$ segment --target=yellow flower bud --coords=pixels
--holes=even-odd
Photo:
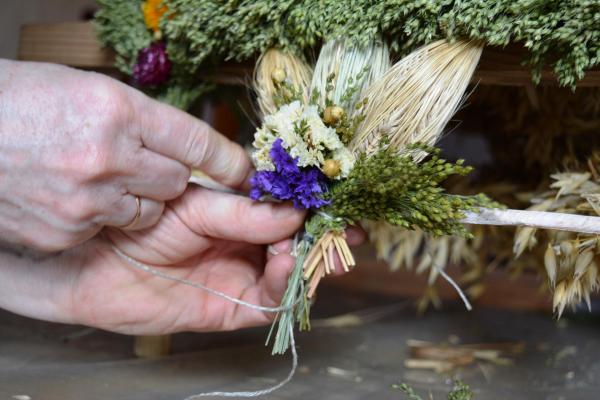
[[[159,26],[160,20],[164,13],[168,12],[168,7],[165,5],[163,5],[163,0],[145,0],[141,5],[141,7],[145,23],[148,29],[150,29],[155,32],[159,30]]]
[[[327,106],[324,111],[324,115],[323,119],[325,123],[330,125],[335,124],[340,121],[343,117],[344,113],[344,109],[342,107],[336,106]]]
[[[339,160],[329,159],[328,159],[324,161],[323,165],[322,170],[325,175],[330,178],[333,178],[339,175],[341,171],[341,164]]]
[[[275,68],[271,73],[271,77],[274,82],[279,84],[285,81],[286,77],[286,73],[283,69],[279,68]]]

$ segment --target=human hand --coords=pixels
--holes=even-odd
[[[217,133],[204,123],[175,108],[160,103],[117,81],[96,73],[79,71],[57,65],[0,60],[0,240],[44,251],[55,251],[72,247],[92,237],[104,226],[126,226],[135,220],[127,229],[137,230],[153,226],[163,213],[164,201],[176,198],[185,190],[191,167],[199,169],[224,184],[234,187],[244,182],[250,170],[250,163],[242,148]],[[136,220],[137,206],[136,196],[140,197],[140,218]]]
[[[270,323],[275,315],[240,306],[196,288],[166,280],[135,268],[114,252],[113,245],[131,257],[171,275],[193,281],[253,304],[271,307],[279,305],[295,260],[289,255],[292,245],[289,237],[301,228],[305,215],[286,204],[258,203],[243,197],[191,187],[180,198],[168,203],[162,218],[154,227],[139,231],[122,231],[109,228],[100,236],[54,259],[33,267],[24,267],[21,261],[0,259],[0,274],[6,278],[6,288],[0,281],[0,306],[28,316],[55,321],[82,324],[129,334],[161,334],[186,330],[201,331],[228,330]],[[349,230],[348,242],[353,245],[362,242],[365,236],[361,231]],[[266,245],[272,243],[279,255],[272,255],[266,251]],[[342,271],[338,262],[337,270]]]

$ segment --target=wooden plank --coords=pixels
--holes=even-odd
[[[146,358],[153,358],[165,356],[170,353],[171,345],[171,335],[163,335],[161,336],[136,336],[134,339],[134,353],[137,357]]]
[[[480,62],[473,78],[473,82],[485,85],[520,86],[531,86],[532,82],[530,68],[523,63],[527,58],[527,50],[521,46],[517,45],[511,45],[504,48],[494,47],[486,47],[482,55]],[[587,71],[584,78],[578,82],[578,87],[600,87],[600,68],[595,68],[592,70]],[[540,85],[557,85],[556,75],[550,70],[543,70]]]
[[[114,68],[114,53],[110,50],[103,47],[96,37],[92,24],[88,22],[65,22],[61,23],[48,23],[24,25],[21,27],[18,57],[21,60],[58,63],[75,67],[95,69]]]
[[[23,60],[52,62],[81,68],[100,69],[113,68],[114,54],[110,49],[103,48],[95,36],[91,22],[65,22],[61,23],[31,24],[22,26],[21,33],[19,59]],[[527,86],[532,85],[530,72],[527,66],[522,65],[525,56],[526,50],[517,45],[504,48],[486,48],[472,82],[484,85]],[[207,77],[217,83],[239,85],[247,82],[252,73],[253,62],[242,64],[225,63],[218,68],[205,71]],[[591,86],[600,87],[600,67],[587,72],[584,79],[579,82],[578,87]],[[543,71],[541,84],[548,85],[557,85],[555,75],[550,71]]]

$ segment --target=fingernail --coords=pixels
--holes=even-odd
[[[271,248],[278,254],[287,254],[291,253],[292,241],[288,240],[285,241],[279,242],[275,244],[268,246]]]
[[[275,205],[273,208],[273,216],[277,219],[287,219],[297,215],[300,215],[300,211],[295,209],[291,206],[281,204],[283,205]]]
[[[273,255],[277,255],[281,253],[272,245],[269,245],[267,248],[268,253],[272,254]]]

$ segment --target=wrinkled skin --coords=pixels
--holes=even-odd
[[[0,307],[30,317],[59,322],[82,324],[128,334],[160,334],[185,330],[204,331],[228,330],[265,324],[275,315],[246,308],[189,286],[162,279],[136,269],[114,251],[115,247],[129,256],[176,276],[196,282],[254,304],[271,307],[279,304],[293,265],[290,237],[301,228],[305,215],[287,204],[258,203],[244,197],[186,186],[191,167],[201,169],[219,182],[239,190],[247,189],[248,176],[252,173],[250,161],[243,149],[196,119],[176,109],[154,101],[139,92],[100,75],[47,64],[0,61],[0,244]],[[137,209],[134,195],[142,196],[141,219],[127,230],[113,228],[130,223]],[[362,231],[349,230],[348,242],[355,245],[364,239]],[[267,252],[268,244],[279,254]]]
[[[287,205],[258,203],[239,196],[217,193],[197,188],[189,188],[181,198],[169,203],[159,223],[148,230],[126,232],[113,229],[106,230],[103,235],[60,255],[34,263],[4,253],[0,259],[0,273],[9,278],[0,284],[0,306],[28,316],[55,321],[84,324],[118,332],[133,334],[158,334],[185,330],[204,331],[228,330],[267,324],[275,315],[243,307],[195,288],[165,280],[133,268],[112,250],[113,245],[132,257],[153,266],[165,266],[161,270],[171,275],[191,280],[254,304],[271,307],[279,305],[295,260],[289,253],[291,245],[289,238],[302,224],[304,215]],[[358,244],[365,238],[361,230],[348,230],[349,244]],[[274,243],[277,256],[266,252],[266,243]]]
[[[141,218],[127,229],[143,229],[156,224],[164,208],[164,202],[176,198],[185,190],[191,167],[200,169],[227,185],[235,186],[247,179],[251,165],[243,149],[216,132],[203,122],[179,110],[151,99],[140,92],[106,76],[50,64],[19,62],[0,60],[0,240],[44,251],[57,251],[72,247],[92,237],[105,226],[125,226],[134,220],[137,210],[135,195],[141,197]]]

